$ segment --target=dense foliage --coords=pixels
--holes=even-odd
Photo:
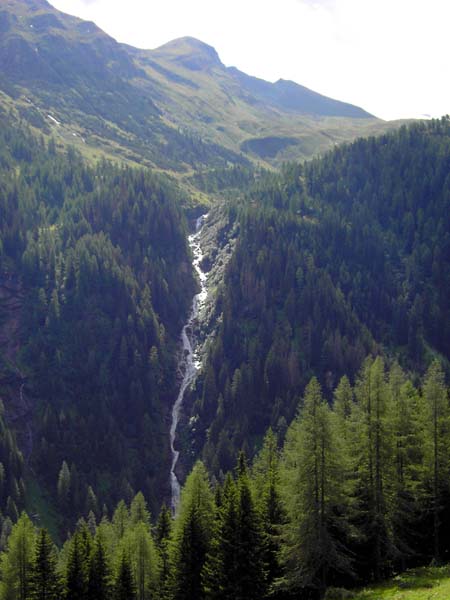
[[[411,565],[448,559],[450,555],[450,446],[447,439],[450,426],[450,405],[441,364],[434,360],[418,390],[395,361],[388,369],[381,357],[367,359],[352,385],[345,375],[334,390],[332,406],[326,402],[317,378],[310,381],[280,451],[274,432],[269,431],[250,469],[242,452],[235,469],[221,482],[211,482],[203,464],[198,462],[188,477],[181,495],[181,502],[174,522],[164,507],[154,527],[143,495],[139,492],[128,505],[121,500],[110,519],[87,510],[59,552],[44,529],[37,531],[24,512],[13,527],[0,563],[0,598],[79,598],[97,600],[106,598],[188,600],[214,599],[321,598],[328,587],[350,587],[380,578]]]
[[[343,146],[309,164],[287,166],[282,174],[262,177],[248,194],[246,203],[229,207],[229,219],[239,221],[240,232],[236,249],[226,271],[219,298],[217,334],[211,342],[193,410],[198,446],[204,448],[205,463],[217,473],[231,469],[239,449],[247,443],[251,450],[268,425],[283,433],[295,410],[297,400],[312,375],[316,375],[324,387],[327,398],[343,373],[353,377],[368,354],[383,351],[398,357],[402,365],[414,371],[423,371],[435,355],[450,358],[450,215],[447,204],[450,193],[450,122],[449,118],[403,128],[391,134]]]
[[[177,190],[149,172],[120,168],[105,162],[95,167],[87,166],[75,152],[57,155],[54,147],[2,122],[0,145],[0,268],[3,287],[13,280],[18,290],[15,348],[5,347],[1,366],[5,381],[17,381],[16,389],[4,388],[10,416],[23,394],[19,384],[25,383],[24,393],[28,399],[28,413],[23,415],[22,426],[32,425],[32,440],[28,449],[34,467],[54,494],[59,473],[58,494],[62,513],[67,516],[80,510],[95,497],[98,507],[121,497],[130,498],[139,484],[154,503],[164,487],[168,445],[165,425],[167,398],[174,394],[176,341],[195,288],[186,238],[186,229]],[[11,324],[11,312],[4,307],[2,325],[5,337]]]

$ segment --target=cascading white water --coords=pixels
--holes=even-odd
[[[198,276],[201,288],[199,293],[194,296],[191,310],[188,321],[183,327],[181,335],[182,352],[178,366],[182,379],[177,398],[172,409],[172,418],[170,430],[170,444],[172,459],[170,475],[171,489],[171,504],[172,512],[176,513],[180,498],[180,484],[176,475],[175,471],[179,456],[179,451],[175,449],[175,439],[185,393],[195,378],[200,366],[200,362],[198,358],[194,330],[195,322],[207,296],[207,275],[201,270],[201,263],[203,256],[199,238],[207,215],[202,215],[196,222],[195,232],[188,239],[193,256],[193,266]]]

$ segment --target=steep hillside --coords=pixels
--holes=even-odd
[[[235,251],[225,273],[217,305],[217,332],[211,341],[192,414],[197,448],[204,446],[203,456],[214,471],[232,469],[237,449],[249,443],[250,450],[269,425],[282,433],[295,412],[298,398],[310,377],[315,374],[330,393],[343,373],[353,377],[367,354],[381,352],[398,358],[408,369],[421,373],[434,355],[450,360],[450,218],[448,207],[450,188],[450,122],[448,118],[340,147],[319,160],[285,169],[282,175],[262,178],[239,204],[228,209],[230,223],[237,217],[240,232]]]
[[[68,490],[58,497],[60,514],[71,517],[84,507],[90,485],[102,506],[141,489],[155,506],[168,488],[167,476],[169,459],[167,421],[171,399],[176,393],[176,356],[178,335],[195,289],[186,237],[186,227],[178,190],[153,173],[116,167],[105,162],[90,168],[74,150],[59,156],[53,144],[48,146],[0,118],[0,340],[9,340],[0,347],[0,395],[5,405],[5,420],[20,433],[29,475],[43,484],[55,500],[59,473],[68,474]]]
[[[222,167],[228,164],[247,164],[248,159],[265,164],[279,164],[282,159],[309,158],[341,141],[393,126],[375,119],[361,109],[320,95],[292,82],[282,81],[272,84],[246,75],[233,68],[225,68],[213,48],[191,38],[176,40],[156,50],[140,50],[118,43],[93,24],[59,12],[44,0],[5,0],[0,10],[0,106],[13,117],[23,119],[44,135],[54,135],[60,144],[74,143],[88,158],[105,155],[182,174],[200,166]]]

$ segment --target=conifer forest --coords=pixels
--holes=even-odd
[[[356,107],[327,98],[290,82],[270,84],[224,66],[213,48],[187,37],[148,53],[116,42],[93,25],[59,12],[44,0],[7,0],[0,16],[0,600],[358,600],[357,591],[413,569],[450,565],[450,117],[387,124]],[[290,137],[281,126],[285,118],[293,121]],[[240,138],[254,121],[254,138]],[[202,106],[203,121],[193,110]]]

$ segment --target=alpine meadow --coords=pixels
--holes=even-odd
[[[333,99],[284,78],[271,83],[224,64],[214,47],[187,35],[148,51],[115,40],[93,23],[61,12],[45,0],[2,0],[0,8],[0,600],[445,600],[450,595],[450,117],[384,121],[355,105]]]

